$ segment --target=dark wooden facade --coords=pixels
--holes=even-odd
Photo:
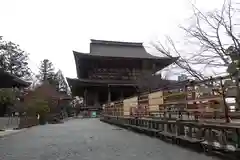
[[[131,96],[137,93],[139,89],[139,78],[145,75],[151,75],[156,72],[160,70],[174,62],[178,58],[163,58],[154,56],[147,53],[141,43],[116,42],[110,41],[91,40],[90,49],[90,53],[88,54],[73,51],[75,59],[78,79],[66,78],[71,88],[73,95],[77,96],[84,97],[84,108],[96,110],[97,108],[101,108],[101,104],[108,102]]]
[[[25,81],[7,72],[0,68],[0,88],[10,88],[15,87],[22,88],[30,86],[31,83]]]

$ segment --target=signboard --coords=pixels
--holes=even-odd
[[[178,81],[183,81],[187,80],[188,77],[186,76],[188,75],[182,74],[179,76],[178,77]]]
[[[93,118],[97,117],[96,111],[92,111],[91,114],[92,119]]]

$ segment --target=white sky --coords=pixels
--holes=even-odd
[[[42,59],[47,58],[51,60],[57,69],[61,69],[65,76],[74,78],[76,75],[75,62],[73,56],[72,50],[83,52],[89,52],[89,39],[145,42],[167,34],[178,36],[177,25],[183,23],[185,19],[191,15],[191,7],[188,0],[0,0],[0,35],[4,36],[4,40],[10,40],[20,45],[22,49],[30,53],[31,67],[37,73],[37,67]],[[197,0],[197,5],[202,9],[207,10],[217,8],[222,5],[222,0]]]

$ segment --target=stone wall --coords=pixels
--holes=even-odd
[[[0,130],[4,130],[18,128],[20,122],[20,118],[18,117],[0,117]]]
[[[38,125],[39,123],[39,119],[38,121],[37,117],[21,117],[20,119],[19,128],[18,126],[19,129],[26,128]]]

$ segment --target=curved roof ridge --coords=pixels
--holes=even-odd
[[[91,43],[98,44],[114,45],[118,45],[133,46],[139,46],[139,47],[143,46],[143,42],[131,42],[121,41],[117,41],[103,40],[90,39],[91,41]]]

